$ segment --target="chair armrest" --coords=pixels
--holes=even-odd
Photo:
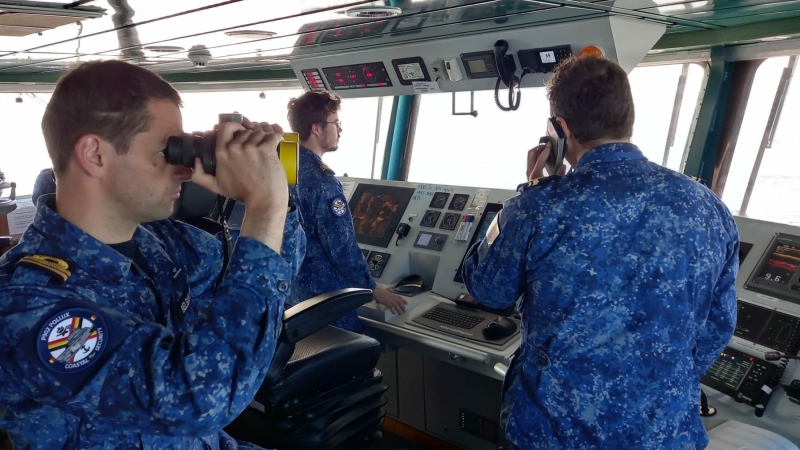
[[[304,301],[286,310],[283,319],[283,328],[281,336],[281,340],[288,343],[294,343],[310,335],[337,320],[348,312],[372,300],[373,291],[369,289],[348,288],[323,294]]]

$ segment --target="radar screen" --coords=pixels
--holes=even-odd
[[[800,318],[767,308],[739,300],[737,304],[737,318],[735,336],[744,340],[785,353],[795,355],[800,348]]]
[[[351,197],[350,205],[357,242],[363,245],[371,245],[384,248],[388,246],[407,206],[415,190],[411,188],[360,183]]]

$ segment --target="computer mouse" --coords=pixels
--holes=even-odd
[[[409,294],[416,293],[422,290],[424,285],[424,282],[421,276],[417,275],[410,275],[401,280],[394,288],[394,291],[400,293],[405,293]]]
[[[505,338],[514,333],[517,329],[516,323],[510,319],[503,317],[498,317],[498,318],[486,325],[482,330],[484,337],[490,340],[496,340]]]

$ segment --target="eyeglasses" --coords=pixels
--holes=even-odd
[[[323,123],[330,124],[336,124],[338,128],[342,129],[342,121],[328,122],[327,121]]]

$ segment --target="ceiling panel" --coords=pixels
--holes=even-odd
[[[657,8],[662,8],[680,5],[693,5],[692,8],[699,10],[720,10],[762,5],[788,3],[792,3],[796,0],[657,0],[655,6],[650,6],[636,9],[643,11],[657,12]]]
[[[724,7],[716,6],[710,1],[703,0],[698,1],[665,5],[654,8],[649,8],[642,11],[662,14],[666,16],[706,22],[709,20],[751,15],[786,12],[791,13],[800,9],[800,0],[793,0],[781,2],[762,2],[750,1],[751,5],[744,5],[729,7]]]
[[[708,22],[718,24],[727,27],[732,27],[740,25],[770,21],[778,18],[782,18],[796,17],[800,16],[800,10],[796,10],[789,12],[781,12],[752,15],[747,15],[739,17],[729,17],[722,19],[709,20]]]
[[[401,0],[394,2],[404,10],[401,17],[387,20],[346,18],[344,10],[354,6],[385,5],[386,1],[344,0],[95,0],[83,5],[104,8],[107,13],[101,18],[84,20],[79,24],[68,24],[23,37],[0,37],[0,73],[24,71],[49,72],[62,70],[72,62],[103,58],[118,58],[152,66],[155,70],[174,71],[217,70],[234,67],[272,67],[300,53],[316,52],[388,45],[402,41],[457,35],[474,29],[484,30],[578,19],[600,14],[631,14],[654,20],[671,21],[666,33],[673,34],[723,27],[734,27],[769,20],[800,16],[800,0],[591,0]],[[205,45],[212,54],[211,62],[205,69],[196,69],[188,62],[186,50],[195,45]],[[237,40],[224,32],[243,29],[277,33],[271,38]],[[163,53],[146,49],[154,45],[179,47],[183,50]],[[36,5],[64,5],[70,1],[35,1]]]
[[[766,4],[743,7],[721,9],[698,12],[689,12],[677,16],[692,20],[701,20],[705,22],[711,22],[731,18],[741,18],[752,17],[752,23],[760,20],[753,16],[768,14],[781,14],[785,13],[785,17],[789,17],[800,10],[800,1],[793,1],[776,4]]]

